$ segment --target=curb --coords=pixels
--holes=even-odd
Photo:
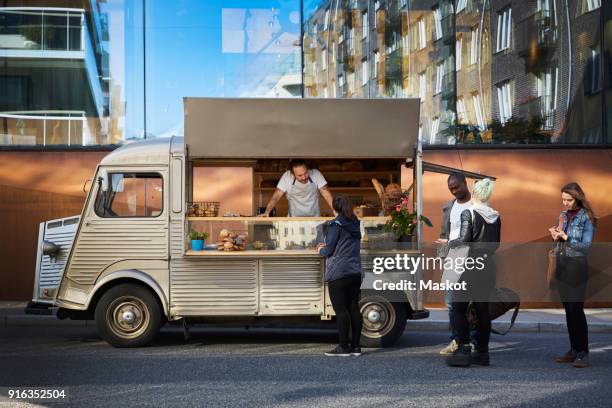
[[[94,321],[78,320],[60,320],[54,315],[49,315],[45,316],[41,315],[9,315],[7,316],[0,317],[0,327],[63,327],[69,326],[76,327],[94,326]]]
[[[0,317],[0,327],[95,327],[95,322],[92,320],[60,320],[54,315],[6,315]],[[515,322],[511,332],[555,333],[566,332],[567,330],[565,322]],[[442,320],[427,319],[425,320],[408,320],[406,330],[410,332],[421,331],[444,331],[448,330],[448,321]],[[590,333],[612,333],[612,323],[590,322],[588,326]],[[492,328],[502,331],[508,327],[509,322],[500,321],[502,322],[493,322]]]
[[[567,332],[567,327],[565,322],[520,322],[516,321],[510,332],[523,332],[546,333],[562,333]],[[414,321],[408,320],[406,331],[444,331],[449,329],[449,321],[441,320]],[[612,323],[588,322],[588,329],[589,333],[612,333]],[[500,322],[493,322],[492,327],[498,331],[502,331],[507,329],[510,323],[509,321],[506,322],[502,321]]]

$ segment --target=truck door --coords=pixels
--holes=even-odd
[[[117,267],[118,262],[141,260],[168,260],[168,173],[167,168],[155,168],[145,167],[141,168],[119,169],[100,167],[96,182],[84,213],[81,225],[68,266],[66,276],[78,284],[87,285],[94,284],[100,274],[110,266]],[[124,262],[123,264],[138,269],[138,262]]]

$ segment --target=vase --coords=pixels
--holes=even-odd
[[[406,250],[414,248],[413,247],[413,235],[400,235],[397,240],[398,244],[398,249],[402,249]]]
[[[191,240],[191,246],[192,250],[196,251],[200,251],[203,250],[204,242],[204,240]]]

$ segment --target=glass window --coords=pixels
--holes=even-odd
[[[442,92],[444,75],[444,62],[439,62],[436,66],[436,74],[434,88],[434,95],[436,95]]]
[[[353,93],[355,92],[355,76],[354,72],[350,72],[347,76],[348,92],[352,94]]]
[[[433,119],[432,120],[430,138],[430,144],[435,144],[436,142],[436,137],[438,134],[440,122],[440,119],[441,118],[437,117]]]
[[[322,70],[326,70],[327,68],[327,62],[328,56],[327,49],[323,49],[321,53],[321,66]]]
[[[497,44],[496,51],[499,52],[507,49],[511,47],[512,31],[512,9],[508,8],[498,14],[497,33]]]
[[[594,93],[598,92],[601,88],[601,62],[600,51],[598,47],[591,49],[591,57],[589,62],[590,68],[587,79],[591,83],[587,85],[587,93]]]
[[[458,123],[462,124],[466,124],[468,121],[467,113],[465,103],[463,98],[458,98],[457,101],[457,115]]]
[[[425,48],[427,43],[426,32],[426,25],[425,21],[422,17],[421,19],[419,19],[417,23],[418,29],[418,49],[420,50]]]
[[[421,99],[421,103],[424,102],[426,95],[426,91],[427,91],[426,87],[427,81],[426,77],[426,73],[425,71],[420,74],[419,75],[419,98]]]
[[[377,78],[378,74],[378,66],[380,62],[380,55],[378,51],[375,51],[374,54],[373,73],[373,78]]]
[[[513,98],[512,91],[511,82],[507,81],[497,86],[497,91],[499,112],[500,122],[504,125],[512,116]]]
[[[478,27],[474,27],[471,31],[470,55],[470,63],[471,65],[476,64],[478,60],[479,42],[479,29]]]
[[[457,71],[461,70],[462,64],[462,57],[463,41],[461,36],[458,36],[457,40],[456,41],[456,48],[455,53],[456,69]]]
[[[135,217],[156,217],[162,214],[163,208],[163,180],[161,175],[157,173],[110,173],[106,180],[101,180],[98,191],[95,204],[95,211],[98,216],[104,218]]]
[[[0,8],[0,49],[11,49],[15,51],[3,57],[6,63],[0,74],[0,83],[11,82],[17,73],[25,87],[16,90],[27,94],[18,93],[0,105],[0,123],[3,127],[0,137],[0,144],[35,144],[45,146],[55,144],[72,146],[116,144],[144,137],[144,104],[142,3],[122,0],[87,1],[81,10],[76,4],[68,11],[52,7],[54,2],[45,7],[44,2],[11,1],[11,9]]]
[[[543,121],[543,129],[552,129],[554,117],[554,112],[557,106],[557,99],[558,77],[559,69],[550,67],[537,76],[537,95],[540,101],[541,107],[541,113]]]
[[[369,12],[365,11],[363,12],[362,13],[361,19],[362,27],[362,39],[366,39],[368,36],[369,29],[368,18],[368,13]]]
[[[304,65],[308,69],[320,53],[320,43],[316,40],[332,30],[323,30],[325,21],[325,11],[329,6],[317,10],[318,19],[305,23],[303,40],[301,36],[301,13],[299,0],[280,1],[271,0],[234,2],[230,4],[226,1],[181,0],[177,1],[147,1],[145,21],[146,47],[146,123],[147,133],[154,137],[176,135],[182,135],[184,131],[183,97],[189,96],[194,97],[300,97],[302,93],[301,56],[301,46],[319,48],[318,52],[310,54],[311,61]],[[334,11],[330,10],[329,24],[333,26]]]
[[[437,7],[433,9],[434,20],[435,24],[435,39],[437,40],[441,39],[443,35],[442,26],[442,16],[441,11],[439,7]]]
[[[583,0],[582,7],[582,12],[584,13],[592,11],[597,9],[601,7],[601,0]]]
[[[369,60],[365,59],[362,62],[362,85],[365,86],[368,82],[369,78],[368,61]]]
[[[472,96],[472,102],[475,115],[476,121],[477,126],[482,130],[484,130],[486,126],[485,127],[485,123],[482,110],[482,105],[480,96],[477,93]]]
[[[467,0],[458,0],[457,3],[457,10],[456,12],[458,13],[466,9],[467,5]]]

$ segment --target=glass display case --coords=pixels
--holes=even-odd
[[[189,243],[185,246],[187,255],[201,256],[220,255],[251,255],[255,256],[268,254],[279,255],[285,253],[290,254],[317,255],[316,246],[324,242],[327,229],[332,217],[187,217],[188,231],[195,231],[207,234],[206,244],[203,251],[193,251]],[[362,250],[389,250],[398,249],[398,243],[393,234],[385,230],[386,217],[360,217],[362,238],[361,245]]]

